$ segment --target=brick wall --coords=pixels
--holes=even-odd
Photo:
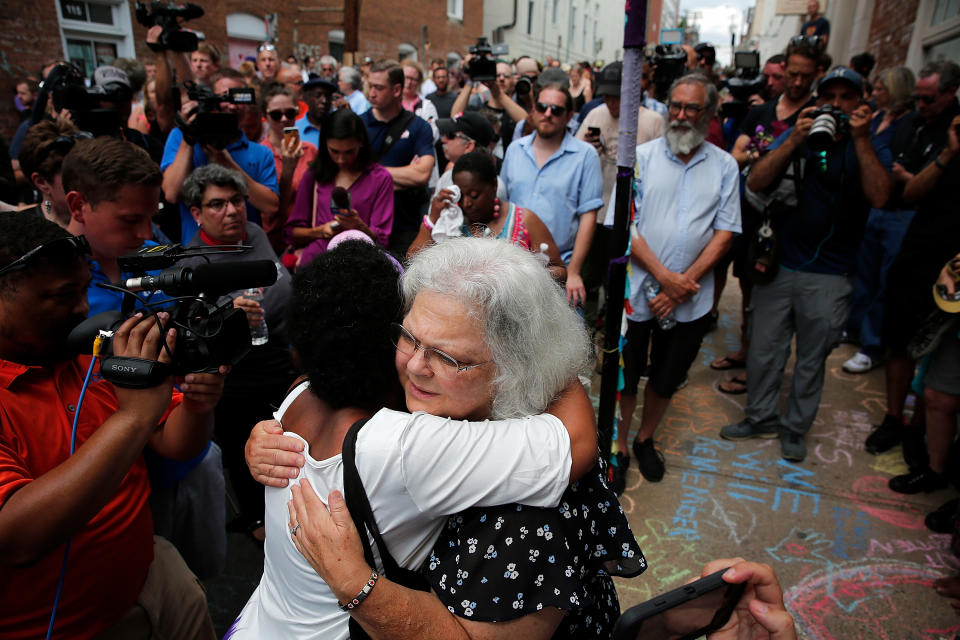
[[[397,58],[400,43],[407,43],[421,51],[421,25],[427,25],[429,45],[426,58],[443,57],[449,50],[464,53],[482,32],[483,0],[463,0],[464,12],[463,21],[447,19],[446,0],[362,0],[360,19],[360,56]],[[44,62],[63,55],[56,0],[25,2],[18,0],[0,0],[0,132],[9,142],[19,121],[12,102],[17,79],[29,74],[36,75]],[[196,0],[206,11],[205,16],[187,23],[189,27],[202,32],[227,55],[226,16],[234,12],[261,15],[267,11],[278,13],[278,51],[283,59],[293,51],[295,22],[297,30],[297,40],[301,50],[307,49],[316,54],[329,52],[328,31],[342,29],[343,11],[321,12],[301,12],[298,7],[343,7],[341,0],[273,0],[269,3],[253,0]],[[144,43],[146,31],[131,14],[137,58],[147,62],[155,57]]]
[[[876,70],[883,70],[895,66],[900,66],[906,63],[907,53],[918,9],[919,0],[876,0],[868,40],[867,48],[877,59]]]

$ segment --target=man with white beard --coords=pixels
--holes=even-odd
[[[735,234],[740,232],[738,164],[729,154],[704,140],[718,103],[717,89],[698,73],[679,78],[670,89],[665,136],[637,146],[635,173],[636,216],[631,232],[630,303],[624,360],[625,385],[620,402],[622,418],[618,428],[624,442],[636,404],[639,379],[646,367],[651,338],[649,378],[645,388],[641,424],[632,446],[643,476],[650,482],[660,482],[665,471],[662,454],[654,448],[653,436],[673,396],[699,351],[702,336],[710,323],[709,313],[713,297],[713,266],[729,249]],[[621,476],[629,464],[629,455],[622,449],[618,454],[617,467]],[[605,223],[612,224],[612,214]]]

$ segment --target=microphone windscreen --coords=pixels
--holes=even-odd
[[[338,186],[333,189],[331,195],[332,200],[341,211],[344,214],[349,214],[350,206],[350,199],[348,191],[343,187]]]
[[[241,289],[269,286],[276,282],[278,275],[276,264],[270,260],[255,260],[204,264],[194,267],[191,282],[191,288],[197,291],[213,294],[222,294]]]

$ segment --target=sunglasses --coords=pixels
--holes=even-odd
[[[816,35],[808,36],[797,35],[790,39],[789,44],[793,46],[798,46],[806,44],[816,49],[820,49],[826,47],[826,40],[821,36]]]
[[[268,43],[264,43],[259,45],[257,49],[258,53],[265,51],[276,51],[275,45]]]
[[[298,110],[293,108],[282,110],[278,109],[269,111],[268,116],[275,121],[278,122],[285,118],[289,120],[295,120]]]
[[[41,258],[51,263],[60,264],[68,264],[80,257],[90,253],[90,246],[83,235],[57,238],[36,247],[4,267],[0,268],[0,277],[8,273],[26,268],[31,260]]]
[[[540,102],[536,102],[535,108],[538,113],[547,114],[549,112],[558,117],[563,117],[567,112],[567,108],[564,106],[559,106]]]

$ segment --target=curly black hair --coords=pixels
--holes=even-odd
[[[375,411],[386,405],[388,396],[396,390],[397,380],[394,362],[395,348],[390,339],[390,324],[401,320],[402,304],[399,286],[399,273],[383,252],[373,245],[360,241],[348,241],[322,254],[295,275],[287,311],[287,320],[292,344],[298,355],[301,368],[310,380],[312,392],[334,409],[354,407]]]
[[[71,236],[65,229],[41,216],[15,212],[1,212],[0,217],[0,267],[7,266],[33,249],[52,240]],[[17,282],[28,274],[30,270],[15,270],[0,277],[0,292],[6,292],[15,286]]]

